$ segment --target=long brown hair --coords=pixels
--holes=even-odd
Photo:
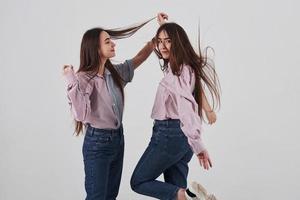
[[[204,93],[204,86],[207,86],[213,102],[212,107],[213,110],[220,107],[220,93],[221,91],[218,77],[214,66],[214,62],[208,58],[207,54],[210,47],[206,47],[203,54],[201,53],[200,42],[199,37],[198,40],[199,53],[197,54],[192,46],[186,33],[182,27],[175,23],[166,23],[161,25],[156,34],[156,42],[159,34],[162,30],[166,32],[171,40],[171,46],[169,59],[164,59],[163,58],[158,49],[158,44],[155,51],[159,59],[163,59],[163,65],[162,63],[161,68],[164,72],[166,70],[169,62],[173,74],[179,76],[181,73],[181,68],[183,64],[187,64],[194,70],[196,82],[195,83],[194,96],[196,101],[198,105],[198,112],[199,116],[203,119],[202,112],[202,93]]]
[[[77,72],[85,72],[89,76],[90,80],[96,76],[99,70],[100,66],[100,58],[98,52],[100,42],[99,41],[99,37],[102,31],[106,31],[110,35],[112,39],[121,39],[129,37],[149,22],[155,18],[152,18],[142,23],[125,28],[108,29],[98,28],[94,28],[89,30],[84,33],[81,43],[80,56],[80,64],[79,68]],[[105,64],[105,68],[109,70],[112,75],[112,77],[117,86],[120,89],[122,96],[124,102],[123,80],[108,58]],[[83,122],[75,120],[75,133],[77,137],[83,129]]]

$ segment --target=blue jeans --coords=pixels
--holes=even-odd
[[[138,163],[131,178],[131,188],[137,193],[163,200],[173,200],[177,198],[177,193],[180,188],[187,188],[188,162],[192,159],[193,153],[188,143],[187,138],[182,131],[180,127],[180,120],[162,120],[160,121],[156,120],[153,128],[153,132],[150,143]],[[165,182],[155,180],[163,173]]]
[[[115,200],[118,194],[122,172],[123,163],[124,147],[124,140],[123,129],[122,125],[119,129],[111,130],[103,129],[99,129],[88,126],[86,132],[82,149],[84,161],[85,179],[85,188],[87,195],[85,200]]]

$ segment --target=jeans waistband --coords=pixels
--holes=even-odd
[[[123,134],[123,125],[121,124],[119,128],[115,129],[101,129],[92,127],[90,124],[87,124],[87,133],[91,134],[92,135],[108,134],[113,134],[111,135],[118,134]]]
[[[178,119],[167,119],[165,120],[156,120],[154,121],[154,125],[156,125],[175,128],[180,128],[180,120]]]

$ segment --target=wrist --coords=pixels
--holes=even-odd
[[[196,153],[197,157],[202,157],[203,155],[203,154],[207,153],[207,152],[206,148],[203,148],[197,155]]]

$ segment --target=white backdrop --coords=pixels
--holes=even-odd
[[[280,199],[299,199],[300,158],[299,129],[300,74],[299,65],[300,61],[299,50],[300,46],[299,1],[293,0],[280,1],[262,0],[242,1],[238,0],[182,1],[178,0],[168,1],[75,1],[1,0],[0,13],[0,98],[0,125],[1,130],[0,149],[0,200],[30,199],[57,200],[70,200],[83,199],[85,195],[83,163],[81,150],[83,137],[73,137],[73,123],[67,102],[64,79],[61,74],[62,65],[69,62],[78,67],[79,61],[79,49],[82,36],[87,29],[98,26],[109,28],[125,26],[151,18],[161,11],[168,13],[171,21],[175,21],[185,28],[193,44],[197,44],[198,22],[200,18],[202,44],[214,47],[216,68],[219,75],[222,88],[222,105],[216,125],[210,126],[206,125],[203,137],[212,158],[214,166],[210,171],[204,171],[199,165],[195,156],[190,163],[189,180],[197,180],[203,184],[221,200]],[[126,104],[124,116],[124,123],[126,144],[124,170],[119,197],[120,200],[129,200],[151,199],[137,194],[131,191],[129,182],[132,171],[148,143],[151,135],[152,122],[150,115],[158,82],[162,76],[156,56],[152,54],[146,62],[136,71],[133,81],[126,87]],[[135,55],[138,51],[154,34],[158,26],[154,20],[130,38],[117,41],[117,54],[115,61],[120,62]]]

